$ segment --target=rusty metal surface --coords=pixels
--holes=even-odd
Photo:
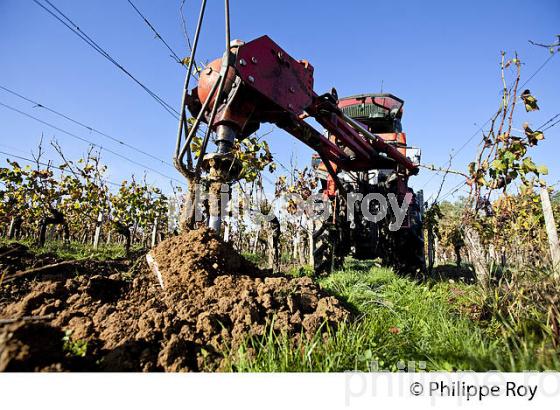
[[[266,35],[245,44],[239,48],[235,65],[238,73],[246,85],[250,86],[285,110],[298,116],[302,114],[311,103],[314,95],[313,88],[313,67],[306,62],[295,60]]]
[[[201,103],[204,103],[208,97],[213,86],[218,80],[222,62],[222,58],[218,58],[207,65],[200,74],[197,90],[198,97]],[[224,89],[225,94],[227,94],[231,91],[232,85],[235,79],[235,72],[233,68],[228,68]],[[216,97],[214,96],[207,107],[211,108],[214,102]]]
[[[223,123],[236,126],[242,136],[257,128],[259,123],[266,122],[275,123],[319,153],[324,158],[338,165],[341,169],[351,171],[373,169],[381,164],[385,166],[393,161],[392,167],[400,165],[409,170],[416,168],[405,155],[396,148],[388,144],[380,137],[356,125],[357,122],[344,115],[337,104],[337,99],[330,94],[319,96],[313,91],[313,67],[304,61],[298,61],[289,55],[266,35],[239,46],[235,60],[235,69],[238,79],[234,81],[230,69],[227,76],[226,87],[229,96],[219,108],[218,113],[212,126]],[[221,60],[219,59],[211,63],[201,74],[198,93],[201,100],[205,99],[212,84],[216,81],[218,68]],[[387,108],[401,108],[403,102],[395,96],[388,95],[369,95],[350,97],[345,100],[346,103],[358,103],[362,98]],[[331,141],[304,121],[304,117],[308,115],[316,119],[335,139]]]
[[[403,100],[391,94],[374,94],[363,94],[341,98],[340,99],[338,104],[339,108],[342,108],[350,106],[370,103],[383,108],[389,111],[395,109],[401,111],[404,104]]]

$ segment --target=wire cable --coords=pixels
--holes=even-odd
[[[537,68],[537,69],[532,75],[519,86],[520,90],[522,88],[536,76],[550,61],[555,55],[556,53],[552,54]]]
[[[59,112],[43,104],[33,100],[18,93],[4,86],[0,85],[0,89],[1,89],[11,94],[32,104],[36,107],[44,109],[56,115],[82,127],[90,131],[98,134],[126,147],[160,162],[173,168],[172,164],[147,152],[121,140],[111,136],[79,121],[74,119],[67,115]]]
[[[133,164],[155,173],[170,180],[183,184],[183,182],[164,174],[157,170],[141,163],[131,159],[124,155],[107,148],[86,138],[73,134],[68,131],[49,123],[29,114],[9,105],[0,102],[0,106],[2,106],[10,110],[18,113],[26,117],[34,120],[40,123],[48,126],[73,138],[85,142],[110,153]]]
[[[53,17],[60,22],[92,48],[122,71],[129,77],[147,93],[172,116],[176,119],[179,119],[179,112],[158,95],[141,82],[116,60],[105,50],[89,36],[75,23],[49,0],[44,0],[53,10],[50,9],[38,0],[33,0],[35,3],[46,11]]]
[[[444,201],[447,197],[454,195],[457,191],[465,185],[467,184],[465,181],[461,181],[460,183],[456,185],[444,194],[439,201],[440,202]]]
[[[468,138],[466,142],[456,151],[451,154],[450,159],[445,163],[449,166],[451,162],[478,134],[478,133],[482,131],[487,124],[491,122],[493,116],[492,116],[479,128],[478,128],[476,132]],[[551,54],[533,73],[529,78],[522,83],[518,88],[522,88],[526,85],[547,65],[551,60],[555,54]],[[435,177],[439,173],[434,173],[422,187],[423,190]],[[439,168],[446,168],[443,166]]]
[[[14,158],[31,163],[53,168],[59,170],[65,174],[74,174],[69,170],[60,166],[57,166],[50,163],[46,163],[28,158],[13,154],[5,152],[0,150],[0,154],[6,155],[6,157]],[[120,187],[124,184],[122,182],[120,183],[104,178],[100,178],[100,181],[116,187]],[[150,194],[162,197],[166,197],[168,196],[162,193],[158,194],[158,193],[153,192]]]
[[[450,160],[457,156],[472,140],[478,133],[482,131],[487,124],[492,120],[493,116],[491,116],[477,131],[477,132],[470,137],[452,156]],[[546,66],[551,60],[555,54],[553,54],[547,58],[528,79],[523,82],[518,88],[521,89],[526,85]]]
[[[549,126],[541,130],[544,131],[545,131],[555,126],[560,123],[560,120],[558,120]]]
[[[541,132],[551,128],[557,124],[560,120],[559,120],[555,122],[549,126],[543,129],[543,127],[553,121],[558,117],[560,116],[560,113],[558,113],[541,125],[542,126],[537,127],[537,131],[541,131]]]
[[[65,168],[48,163],[46,163],[31,159],[17,155],[6,152],[0,150],[0,154],[2,154],[6,156],[6,157],[15,158],[24,161],[40,165],[57,169],[63,172],[64,173],[72,173],[72,172]],[[114,186],[120,187],[122,184],[105,179],[101,179],[101,181]]]
[[[127,0],[128,2],[136,12],[143,20],[153,32],[155,34],[156,38],[160,40],[166,47],[171,53],[171,57],[173,57],[177,63],[183,65],[182,61],[175,51],[172,48],[165,40],[149,21],[135,5],[131,0]]]

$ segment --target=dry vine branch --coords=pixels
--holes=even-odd
[[[450,168],[450,167],[446,168],[438,167],[433,164],[430,164],[426,165],[420,164],[419,166],[428,170],[438,172],[443,172],[447,174],[454,174],[462,176],[466,178],[470,178],[468,174],[462,171],[451,169]]]
[[[28,269],[29,270],[19,271],[8,277],[4,279],[4,282],[7,283],[11,282],[17,279],[35,274],[42,273],[54,269],[63,267],[76,266],[78,265],[83,261],[79,260],[73,260],[71,261],[64,261],[42,266],[40,267]]]
[[[478,280],[484,287],[489,286],[490,274],[488,263],[496,256],[490,254],[488,248],[497,249],[503,244],[502,225],[513,222],[514,214],[505,214],[499,205],[499,200],[510,198],[508,194],[508,186],[520,180],[520,196],[531,195],[534,186],[545,184],[539,177],[547,172],[546,167],[535,165],[527,151],[545,137],[540,131],[535,132],[524,126],[525,136],[512,135],[515,110],[519,96],[519,85],[521,74],[521,63],[516,53],[512,59],[506,60],[506,54],[501,52],[500,75],[502,86],[501,105],[491,119],[489,130],[483,134],[482,140],[474,161],[469,164],[469,176],[467,180],[471,188],[462,219],[462,230],[466,247],[476,272]],[[507,86],[506,71],[513,67],[513,80],[510,87]],[[496,192],[500,193],[498,202],[492,202]]]

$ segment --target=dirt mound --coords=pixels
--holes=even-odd
[[[27,323],[23,323],[11,324],[0,329],[0,371],[26,371],[41,370],[45,371],[54,370],[63,370],[62,360],[64,360],[63,347],[63,341],[64,333],[60,330],[43,323]]]
[[[163,290],[155,275],[145,262],[138,262],[132,271],[115,273],[102,264],[95,274],[70,277],[52,275],[30,282],[30,291],[23,297],[0,304],[0,318],[40,317],[40,323],[18,323],[0,327],[0,349],[3,353],[0,369],[61,370],[75,369],[117,371],[189,371],[216,370],[225,364],[229,351],[235,351],[250,336],[258,337],[270,328],[285,334],[295,343],[301,337],[312,337],[326,328],[324,324],[334,327],[350,315],[336,298],[327,295],[309,278],[292,278],[281,276],[268,276],[243,258],[228,244],[223,243],[208,229],[200,229],[164,240],[152,253],[165,285]],[[65,337],[62,356],[59,344],[47,350],[48,362],[35,362],[31,360],[39,351],[32,342],[20,337],[13,329],[23,329],[29,332],[59,332],[50,338],[58,342]],[[9,289],[1,289],[2,293],[10,295]],[[15,362],[15,357],[27,358]],[[19,285],[15,281],[10,287]]]
[[[51,255],[47,254],[42,255],[39,257],[30,252],[27,246],[17,243],[12,243],[8,245],[0,247],[0,270],[8,275],[27,268],[31,268],[55,262],[55,260]]]
[[[222,241],[208,229],[197,229],[185,233],[179,236],[170,237],[155,248],[151,253],[156,261],[166,286],[177,286],[189,288],[193,286],[202,287],[210,285],[213,279],[220,275],[230,275],[238,273],[243,273],[247,275],[259,275],[260,273],[256,267],[247,261],[234,250],[231,245]]]

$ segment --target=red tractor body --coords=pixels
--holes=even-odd
[[[211,63],[200,73],[198,85],[190,92],[186,89],[178,141],[185,132],[185,147],[177,150],[176,164],[182,173],[189,175],[193,173],[183,165],[183,158],[201,120],[217,133],[216,142],[218,150],[212,157],[213,175],[226,181],[236,176],[227,175],[226,170],[231,170],[231,152],[235,138],[243,138],[253,133],[265,122],[273,123],[298,139],[317,152],[319,160],[313,161],[318,172],[323,171],[323,191],[333,202],[334,217],[330,227],[319,227],[317,238],[325,232],[330,231],[326,255],[316,257],[318,271],[325,268],[326,259],[332,268],[335,261],[351,253],[358,257],[369,257],[393,255],[408,269],[423,269],[423,245],[415,243],[419,257],[412,263],[408,258],[400,257],[400,251],[409,253],[410,241],[401,241],[398,234],[386,233],[393,215],[389,215],[386,221],[372,224],[358,211],[357,219],[349,220],[343,207],[349,193],[395,195],[400,203],[406,201],[414,208],[399,231],[404,232],[418,226],[417,201],[408,186],[408,178],[418,172],[417,159],[409,155],[406,139],[401,127],[403,100],[389,94],[365,94],[339,99],[335,90],[318,96],[313,89],[313,68],[307,61],[294,59],[266,35],[246,43],[235,41],[222,58]],[[185,104],[196,119],[194,127],[188,129],[184,113]],[[304,120],[309,117],[315,119],[327,132],[321,133]],[[207,133],[200,158],[204,156],[208,137]],[[219,230],[218,219],[211,226]]]

